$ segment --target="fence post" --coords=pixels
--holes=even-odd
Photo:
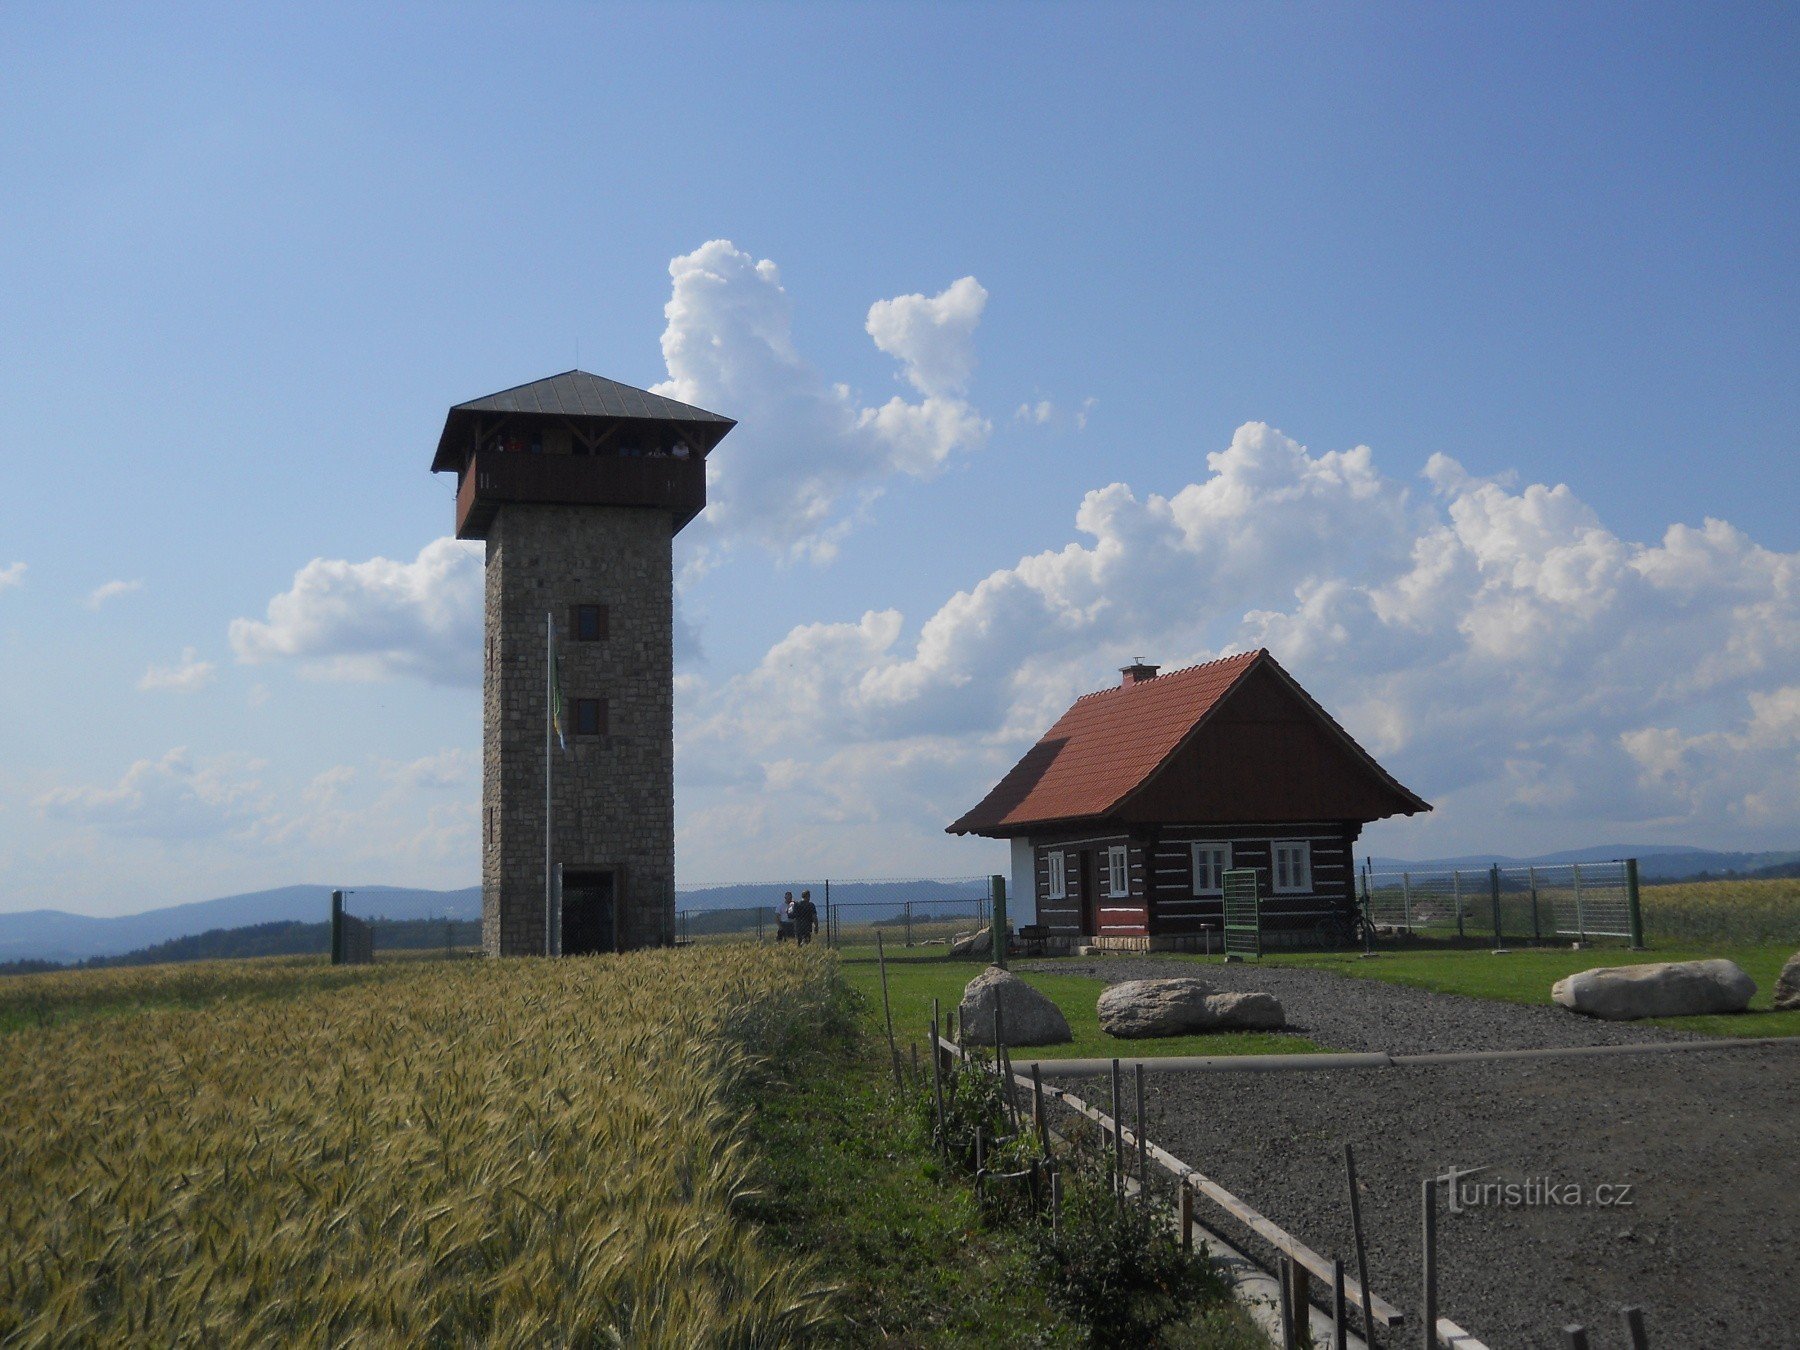
[[[1641,950],[1645,947],[1640,903],[1638,859],[1633,858],[1625,860],[1625,873],[1628,913],[1628,924],[1631,948]]]
[[[993,874],[990,880],[992,900],[992,943],[994,964],[1003,969],[1007,969],[1007,937],[1006,880],[1003,875]]]
[[[1463,908],[1460,893],[1460,870],[1453,870],[1452,876],[1453,886],[1453,897],[1456,913],[1457,935],[1460,941],[1465,937]]]
[[[823,884],[823,890],[827,913],[828,943],[835,951],[841,945],[841,918],[834,909],[830,894],[830,881],[828,877]]]
[[[1490,866],[1490,886],[1492,921],[1494,936],[1494,951],[1503,951],[1499,869],[1497,864]]]
[[[910,949],[913,945],[912,902],[906,901],[904,907],[904,946]]]
[[[1422,1181],[1423,1310],[1422,1325],[1424,1350],[1437,1350],[1438,1342],[1436,1333],[1437,1313],[1437,1272],[1435,1182],[1431,1178]]]
[[[331,894],[330,957],[330,964],[335,965],[343,964],[343,937],[344,893],[340,890],[334,890]]]
[[[1535,866],[1528,866],[1528,880],[1532,919],[1534,945],[1542,945],[1542,938],[1538,889],[1535,876]]]
[[[1410,877],[1408,872],[1402,872],[1403,923],[1410,935],[1412,927],[1410,900]]]

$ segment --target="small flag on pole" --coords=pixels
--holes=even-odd
[[[565,702],[561,688],[557,662],[553,617],[547,615],[547,628],[549,639],[549,680],[551,692],[550,717],[559,748],[566,753],[566,715]]]

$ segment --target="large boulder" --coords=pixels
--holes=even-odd
[[[1800,951],[1788,958],[1778,978],[1775,988],[1773,1005],[1776,1010],[1800,1010]]]
[[[1552,990],[1553,1001],[1576,1012],[1608,1020],[1631,1020],[1641,1018],[1742,1012],[1756,991],[1755,981],[1734,962],[1723,959],[1645,964],[1589,969],[1556,982]]]
[[[1124,1038],[1155,1038],[1209,1031],[1247,1029],[1280,1029],[1285,1023],[1283,1008],[1273,996],[1264,992],[1217,993],[1206,981],[1191,977],[1128,981],[1108,987],[1098,998],[1097,1008],[1101,1029],[1114,1036]]]
[[[967,984],[958,1012],[964,1043],[991,1046],[995,1043],[995,1008],[998,1003],[1003,1024],[1001,1030],[1007,1047],[1066,1043],[1073,1039],[1068,1023],[1055,1003],[1010,972],[992,966]]]
[[[989,959],[992,955],[992,928],[983,928],[974,932],[957,936],[950,945],[949,956],[955,958]]]

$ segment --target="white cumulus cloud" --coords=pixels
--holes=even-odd
[[[1169,668],[1265,645],[1407,784],[1441,807],[1434,822],[1481,847],[1507,852],[1517,831],[1553,828],[1586,844],[1620,828],[1767,847],[1800,834],[1800,555],[1768,551],[1723,521],[1671,526],[1657,543],[1623,539],[1567,487],[1474,478],[1445,456],[1433,458],[1425,493],[1381,473],[1368,446],[1315,453],[1265,423],[1247,423],[1180,490],[1165,496],[1114,483],[1088,492],[1075,514],[1076,537],[959,589],[915,627],[893,609],[873,609],[857,622],[800,625],[774,645],[754,671],[696,687],[681,720],[682,772],[704,787],[711,812],[754,795],[784,841],[813,825],[880,850],[878,828],[860,836],[851,802],[882,801],[884,837],[928,850],[933,832],[971,804],[1076,695],[1116,680],[1113,669],[1140,654]]]
[[[180,662],[165,666],[151,665],[136,684],[140,690],[185,693],[195,692],[212,682],[216,673],[215,663],[199,659],[196,648],[188,647],[183,649]]]
[[[24,575],[28,569],[26,564],[21,561],[16,561],[8,566],[0,569],[0,591],[23,585]]]
[[[264,765],[235,756],[195,757],[186,748],[175,748],[158,758],[134,761],[115,785],[106,786],[81,785],[54,788],[38,797],[34,805],[47,817],[93,828],[109,834],[170,842],[200,840],[244,830],[254,819],[261,788],[255,775]]]
[[[235,619],[230,626],[230,640],[239,660],[248,663],[296,659],[305,673],[326,678],[369,680],[408,675],[442,685],[480,684],[485,585],[482,546],[443,537],[426,545],[411,562],[378,557],[361,562],[317,558],[297,571],[291,589],[270,599],[265,620]]]
[[[744,538],[786,557],[828,562],[857,513],[896,474],[926,478],[957,452],[980,445],[991,425],[963,395],[974,364],[972,339],[988,294],[969,276],[934,297],[914,295],[874,302],[866,326],[877,345],[900,363],[900,375],[923,397],[911,402],[897,395],[880,405],[866,405],[847,384],[832,381],[801,354],[794,343],[790,302],[775,262],[755,259],[726,240],[715,240],[671,261],[672,290],[661,344],[669,376],[655,392],[732,416],[740,424],[708,462],[708,510],[681,538],[691,560],[704,557],[709,548]]]
[[[124,580],[116,579],[104,583],[93,590],[83,601],[83,605],[90,610],[97,610],[110,600],[141,590],[144,584],[141,579]]]

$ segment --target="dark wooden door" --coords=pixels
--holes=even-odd
[[[614,876],[612,872],[565,872],[562,890],[562,951],[566,956],[616,951]]]
[[[1097,935],[1097,910],[1096,855],[1094,849],[1082,849],[1079,855],[1078,879],[1080,910],[1080,932],[1087,937]]]

